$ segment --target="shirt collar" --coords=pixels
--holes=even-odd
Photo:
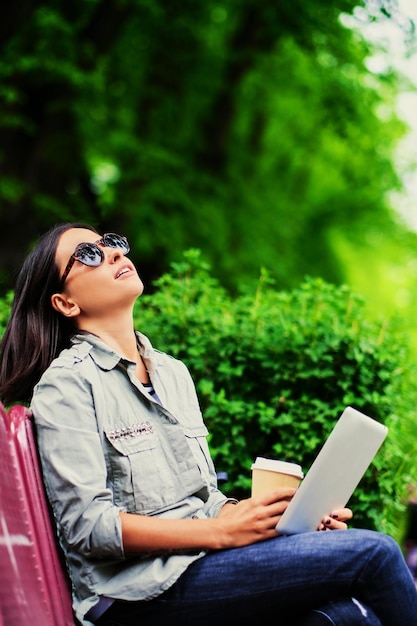
[[[112,349],[102,340],[97,336],[88,332],[79,332],[73,336],[71,340],[74,345],[77,344],[88,343],[90,346],[89,354],[96,364],[103,370],[110,370],[115,368],[121,361],[127,364],[133,364],[135,363],[123,357]],[[155,369],[158,363],[157,354],[148,338],[141,333],[136,332],[139,353],[147,363],[151,370]]]

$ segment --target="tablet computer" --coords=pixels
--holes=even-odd
[[[387,427],[350,406],[345,409],[310,468],[276,527],[278,534],[293,534],[316,530],[325,516],[338,509],[345,507],[348,501],[383,442],[388,432]]]

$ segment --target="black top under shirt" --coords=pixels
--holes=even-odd
[[[143,386],[146,392],[156,401],[160,404],[161,404],[161,402],[151,382],[146,382],[148,383],[142,383]]]

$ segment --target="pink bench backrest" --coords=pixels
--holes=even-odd
[[[8,413],[0,402],[0,626],[73,626],[77,623],[73,616],[68,578],[62,562],[42,482],[30,410],[22,406],[13,406]]]

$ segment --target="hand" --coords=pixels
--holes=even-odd
[[[221,547],[236,547],[245,545],[270,538],[277,537],[276,525],[286,509],[296,490],[291,488],[280,488],[263,495],[242,500],[236,504],[224,506],[216,519],[226,543]]]
[[[324,518],[318,528],[319,531],[334,530],[347,530],[347,525],[345,522],[353,517],[353,514],[351,510],[347,508],[343,508],[332,513]]]

